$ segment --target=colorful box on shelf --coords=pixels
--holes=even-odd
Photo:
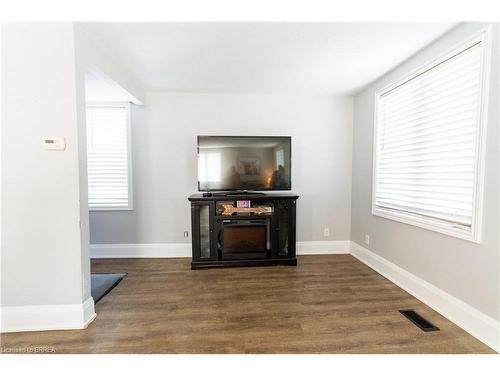
[[[249,200],[237,200],[236,203],[236,207],[241,208],[250,208],[251,206],[251,201]]]

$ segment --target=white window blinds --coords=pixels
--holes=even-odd
[[[87,148],[88,170],[88,197],[90,209],[131,209],[130,188],[130,169],[129,146],[128,104],[120,105],[87,105]]]
[[[478,160],[480,97],[482,77],[482,42],[475,42],[407,80],[395,85],[379,94],[377,106],[375,156],[374,211],[397,212],[441,221],[452,226],[470,228],[473,220]]]

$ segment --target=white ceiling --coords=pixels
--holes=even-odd
[[[353,94],[387,72],[456,25],[452,23],[89,23],[84,25],[86,29],[100,39],[103,44],[112,50],[149,90],[157,90],[232,93],[251,92],[260,93],[277,92],[294,93]]]

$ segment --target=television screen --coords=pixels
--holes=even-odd
[[[271,136],[198,136],[198,191],[256,190],[260,191],[267,190],[291,190],[291,137]]]

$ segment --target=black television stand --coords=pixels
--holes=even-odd
[[[299,197],[291,193],[248,193],[232,192],[230,195],[214,195],[207,197],[202,194],[194,194],[188,198],[191,204],[192,246],[192,269],[200,268],[234,266],[287,265],[296,265],[296,201]],[[236,207],[239,199],[250,201],[250,207]]]

